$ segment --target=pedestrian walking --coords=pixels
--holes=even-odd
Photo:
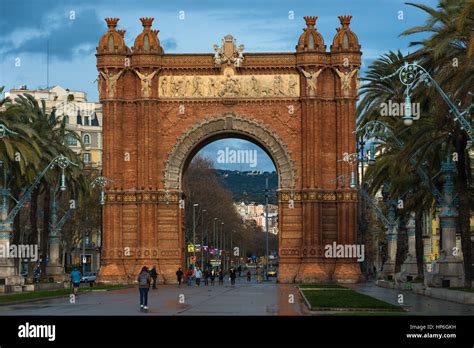
[[[216,277],[216,272],[215,268],[213,268],[210,273],[211,286],[214,286],[214,282]]]
[[[204,285],[207,286],[209,285],[210,270],[207,267],[204,271]]]
[[[181,267],[179,267],[176,273],[178,284],[179,288],[181,286],[183,277],[184,275],[184,273],[181,269]]]
[[[202,278],[202,271],[198,268],[200,267],[196,267],[196,269],[194,273],[194,275],[196,282],[196,286],[200,286],[201,276]]]
[[[230,270],[229,275],[230,275],[231,285],[233,286],[235,285],[235,281],[237,274],[236,270],[232,267]]]
[[[186,277],[187,285],[190,286],[192,285],[192,280],[194,272],[193,271],[192,267],[189,267],[186,273]]]
[[[247,282],[251,282],[251,273],[250,268],[247,272]]]
[[[220,269],[219,270],[218,276],[219,284],[219,285],[223,285],[224,277],[224,272],[222,268]]]
[[[157,288],[156,286],[157,276],[158,274],[156,270],[156,266],[154,264],[153,267],[150,272],[150,277],[151,277],[153,282],[152,285],[152,289],[156,289]]]
[[[261,270],[260,266],[258,266],[256,271],[257,275],[257,281],[258,283],[262,283],[262,268]]]
[[[80,272],[77,268],[74,268],[70,275],[71,281],[73,285],[73,291],[74,295],[77,295],[77,292],[80,285],[80,281],[82,276]]]
[[[151,282],[151,277],[147,267],[143,265],[143,267],[137,278],[138,284],[139,284],[140,302],[140,309],[143,311],[148,311],[148,293]]]

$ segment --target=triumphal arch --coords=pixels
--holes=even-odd
[[[112,180],[107,186],[103,220],[103,251],[99,280],[105,282],[132,282],[143,265],[156,265],[162,281],[173,283],[178,266],[184,266],[184,211],[181,207],[183,171],[194,154],[206,144],[220,138],[237,137],[249,140],[261,146],[274,161],[279,179],[278,191],[279,213],[279,282],[355,282],[361,274],[356,259],[325,258],[324,247],[329,244],[356,244],[356,222],[357,194],[348,181],[335,178],[350,178],[351,168],[346,162],[338,161],[344,154],[356,152],[355,130],[355,114],[361,51],[357,36],[350,29],[351,16],[339,16],[340,23],[329,50],[316,27],[317,17],[304,17],[306,24],[293,52],[263,53],[246,52],[244,45],[230,35],[225,36],[219,44],[209,44],[209,54],[167,54],[160,44],[158,30],[152,29],[153,18],[141,18],[143,29],[130,49],[124,42],[125,30],[117,30],[118,18],[105,18],[109,30],[101,37],[97,50],[100,100],[103,106],[103,175]]]

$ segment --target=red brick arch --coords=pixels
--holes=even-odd
[[[212,139],[233,135],[254,141],[267,151],[277,167],[279,178],[278,202],[279,206],[279,282],[293,282],[356,281],[361,272],[355,259],[329,259],[324,257],[324,246],[331,243],[356,244],[356,223],[357,193],[350,188],[348,180],[334,180],[338,177],[350,177],[350,166],[338,161],[346,153],[355,153],[356,143],[354,134],[357,93],[357,72],[361,63],[360,45],[349,27],[351,16],[340,16],[341,25],[328,52],[322,36],[315,28],[316,17],[305,17],[307,27],[299,39],[295,52],[266,53],[248,53],[229,36],[224,38],[220,47],[211,43],[209,54],[167,54],[160,45],[156,30],[151,29],[153,18],[143,18],[144,31],[137,37],[133,48],[126,47],[124,39],[125,31],[116,29],[118,19],[106,18],[109,28],[96,49],[100,99],[103,106],[103,174],[114,181],[107,187],[103,221],[103,252],[99,280],[105,282],[130,282],[142,266],[157,264],[162,281],[175,282],[175,270],[184,263],[183,209],[180,209],[181,179],[186,163],[199,148]]]
[[[271,129],[267,129],[264,125],[257,122],[254,119],[237,116],[232,113],[227,113],[219,117],[210,117],[195,125],[180,137],[173,148],[166,163],[164,175],[165,179],[165,189],[172,190],[181,190],[182,186],[182,175],[187,161],[206,141],[220,135],[225,137],[242,136],[251,140],[262,147],[270,156],[276,167],[279,179],[279,189],[291,190],[295,190],[296,175],[293,161],[287,147]]]

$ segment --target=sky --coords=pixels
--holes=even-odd
[[[402,31],[423,23],[427,17],[423,11],[405,4],[405,0],[247,0],[232,1],[209,0],[0,0],[0,86],[5,86],[5,90],[25,85],[31,89],[47,87],[47,52],[49,46],[49,86],[59,85],[72,90],[86,91],[89,101],[98,101],[96,80],[97,76],[95,50],[99,39],[107,30],[104,17],[119,17],[118,29],[126,29],[125,42],[132,47],[135,38],[142,30],[139,17],[154,17],[153,29],[160,29],[159,38],[166,53],[213,53],[213,43],[220,44],[223,37],[229,33],[237,39],[237,45],[245,44],[245,52],[293,52],[298,39],[305,25],[302,16],[313,15],[318,16],[316,27],[323,37],[328,51],[339,24],[338,15],[352,15],[351,28],[357,35],[362,46],[363,58],[361,76],[374,59],[391,50],[400,49],[404,54],[414,50],[408,43],[418,40],[420,36],[398,37]],[[217,164],[220,168],[242,170],[274,170],[271,160],[259,149],[258,163],[256,167],[239,164]],[[210,154],[216,154],[218,150],[228,148],[254,150],[253,144],[239,140],[221,140],[204,148]],[[412,0],[435,8],[439,0]]]

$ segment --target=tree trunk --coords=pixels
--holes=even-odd
[[[46,280],[46,260],[48,256],[48,241],[50,226],[49,226],[51,210],[50,208],[51,200],[51,192],[49,183],[44,183],[44,207],[43,226],[40,244],[41,253],[42,257],[41,268],[41,278]]]
[[[470,228],[470,213],[469,190],[469,185],[466,167],[467,160],[466,155],[466,150],[467,140],[465,135],[457,137],[456,150],[458,155],[457,168],[457,190],[459,202],[459,214],[457,226],[461,236],[461,240],[463,256],[465,276],[465,286],[471,289],[472,277],[472,246]]]
[[[423,228],[422,230],[423,224],[422,226],[423,218],[423,210],[422,212],[421,210],[416,212],[415,219],[415,244],[416,256],[418,272],[418,276],[422,277],[424,276],[423,267],[423,258],[424,254],[423,241]]]

